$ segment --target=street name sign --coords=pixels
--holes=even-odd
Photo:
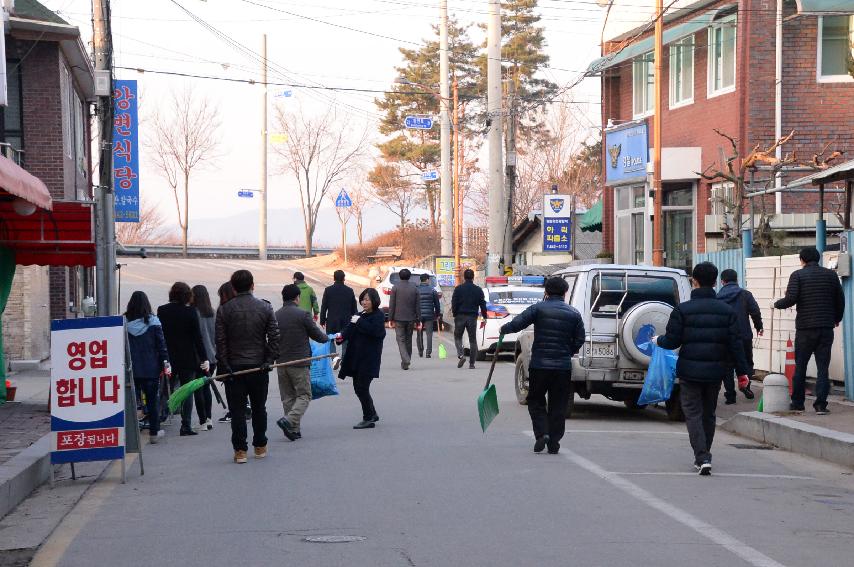
[[[255,193],[251,190],[239,190],[237,193],[238,197],[247,198],[253,198]]]
[[[421,179],[424,181],[434,181],[439,179],[439,173],[436,169],[431,171],[426,171],[421,174]]]
[[[432,128],[434,122],[432,117],[418,116],[406,116],[404,122],[406,128],[415,129],[420,129],[427,130]]]

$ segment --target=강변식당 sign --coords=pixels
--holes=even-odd
[[[125,452],[125,334],[122,316],[111,316],[76,319],[56,320],[51,321],[51,429],[53,433],[51,460],[52,464],[88,461],[123,459]]]
[[[649,160],[648,134],[646,123],[633,123],[605,131],[606,157],[605,155],[606,185],[612,185],[636,182],[645,182],[647,175],[647,164]]]
[[[115,222],[139,222],[139,178],[137,80],[115,80],[113,96],[114,106],[113,153],[113,184],[115,199]]]
[[[545,194],[543,205],[543,252],[563,252],[567,253],[571,251],[571,242],[572,200],[569,195]]]

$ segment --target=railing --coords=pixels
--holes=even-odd
[[[14,161],[17,165],[22,166],[24,151],[17,149],[9,143],[5,142],[0,142],[0,154]]]
[[[250,259],[258,257],[259,251],[257,247],[249,246],[224,246],[190,245],[187,250],[187,256],[191,258],[243,258]],[[165,257],[183,257],[183,248],[179,245],[163,245],[129,244],[125,245],[117,244],[117,256]],[[300,258],[306,256],[304,247],[268,247],[267,252],[268,259]],[[323,247],[316,247],[312,249],[313,255],[330,254],[334,249]]]

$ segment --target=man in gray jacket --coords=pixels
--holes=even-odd
[[[309,339],[322,343],[328,342],[328,338],[324,331],[314,322],[311,314],[299,307],[301,289],[296,285],[285,285],[282,291],[283,305],[275,314],[280,332],[279,355],[278,362],[288,362],[310,357],[311,351]],[[298,365],[277,368],[280,394],[283,407],[284,416],[277,421],[285,436],[292,441],[301,438],[300,422],[308,407],[312,396],[310,377],[310,363],[306,362]]]
[[[388,314],[389,326],[395,329],[396,338],[401,358],[401,366],[402,370],[408,370],[411,364],[413,332],[420,321],[419,298],[417,287],[414,283],[410,281],[411,274],[410,270],[403,268],[398,274],[399,282],[392,287]]]

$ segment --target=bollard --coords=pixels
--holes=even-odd
[[[765,376],[763,380],[763,413],[777,413],[789,411],[791,399],[789,393],[789,382],[787,377],[781,374],[773,373]]]

